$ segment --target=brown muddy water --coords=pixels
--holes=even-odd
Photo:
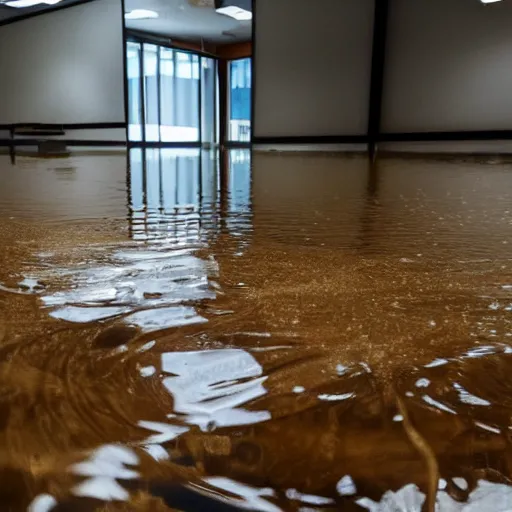
[[[220,510],[293,511],[339,510],[402,511],[511,511],[512,503],[512,165],[502,162],[384,159],[372,168],[362,156],[256,154],[240,150],[221,156],[189,150],[133,150],[125,156],[88,156],[59,160],[20,159],[16,167],[0,156],[0,511],[213,511]]]

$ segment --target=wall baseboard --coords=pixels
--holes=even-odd
[[[305,144],[315,145],[316,144],[352,144],[367,143],[369,138],[365,135],[340,135],[332,136],[280,136],[276,137],[270,136],[255,136],[252,142],[253,144],[264,145],[271,145],[292,144],[296,145]]]
[[[127,145],[126,141],[103,140],[84,140],[62,139],[58,139],[58,142],[62,143],[68,146],[89,147],[126,147]],[[7,147],[31,147],[38,146],[40,141],[37,139],[17,139],[13,140],[5,139],[0,139],[0,146]]]
[[[390,150],[378,151],[379,158],[390,158],[388,159],[401,158],[411,160],[411,159],[426,160],[452,161],[469,162],[492,163],[512,163],[512,153],[504,153],[498,152],[494,153],[486,152],[477,152],[473,153],[463,152],[443,152],[439,151],[433,152],[402,151]]]
[[[128,144],[128,148],[140,148],[144,149],[159,148],[165,149],[166,148],[196,148],[201,149],[204,145],[200,142],[149,142],[151,141],[142,142],[130,141]]]
[[[378,142],[441,142],[445,141],[458,142],[475,141],[473,142],[487,141],[512,140],[512,130],[487,130],[483,131],[462,131],[440,132],[382,133],[377,136]]]
[[[19,128],[41,130],[77,130],[92,129],[90,130],[99,129],[126,129],[127,125],[125,122],[111,122],[89,123],[68,123],[64,124],[54,123],[42,123],[32,122],[22,123],[0,124],[0,130],[14,130]]]

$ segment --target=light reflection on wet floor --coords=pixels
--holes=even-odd
[[[81,157],[67,161],[64,181],[58,162],[26,160],[14,168],[0,160],[5,186],[0,193],[1,238],[0,264],[0,501],[11,510],[143,510],[419,510],[437,505],[439,510],[512,510],[511,464],[512,318],[512,197],[509,164],[386,159],[372,169],[363,157],[255,154],[252,169],[249,152],[237,150],[221,157],[192,150],[131,150],[128,173],[121,157]]]

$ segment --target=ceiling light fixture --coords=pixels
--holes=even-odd
[[[485,4],[498,2],[502,0],[481,0],[481,2]]]
[[[228,6],[217,9],[216,8],[216,12],[233,18],[239,21],[247,21],[252,20],[252,12],[243,9],[235,6]]]
[[[142,9],[136,9],[124,14],[125,19],[130,20],[154,19],[159,17],[158,13],[154,11]]]
[[[2,4],[10,7],[19,8],[24,8],[33,7],[42,4],[50,5],[54,5],[60,2],[62,0],[11,0]]]

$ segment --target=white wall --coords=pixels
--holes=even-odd
[[[508,0],[486,5],[477,0],[391,0],[390,5],[382,126],[382,132],[468,131],[473,130],[495,130],[512,128],[512,2]]]
[[[254,61],[255,91],[254,135],[258,137],[345,135],[366,134],[367,125],[370,82],[374,0],[257,0],[255,18],[255,57]]]
[[[101,123],[124,122],[124,57],[122,28],[123,18],[120,0],[98,0],[93,2],[38,16],[0,27],[0,124],[21,123]],[[76,138],[71,131],[66,138]]]

